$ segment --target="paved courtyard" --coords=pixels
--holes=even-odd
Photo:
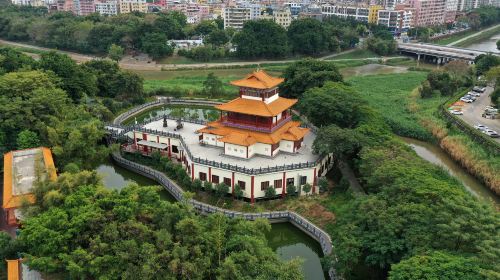
[[[247,168],[252,169],[303,163],[316,161],[320,157],[312,152],[312,146],[315,136],[312,132],[308,133],[304,138],[303,144],[298,153],[294,154],[281,152],[273,158],[256,155],[249,159],[244,159],[223,155],[223,148],[204,145],[199,145],[199,134],[195,132],[205,126],[203,125],[185,122],[184,127],[178,131],[175,131],[176,121],[174,120],[168,120],[168,128],[162,128],[163,120],[159,120],[145,125],[144,127],[150,129],[174,133],[180,134],[184,138],[185,142],[193,156],[204,159],[216,161]]]

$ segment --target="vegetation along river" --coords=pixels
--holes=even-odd
[[[413,148],[420,157],[428,161],[444,168],[452,176],[463,183],[466,189],[479,198],[487,201],[491,201],[496,205],[500,204],[500,198],[478,180],[470,174],[452,159],[439,147],[433,144],[413,139],[412,138],[400,137],[403,141]]]
[[[477,50],[482,51],[493,52],[500,53],[500,52],[497,48],[496,42],[500,39],[500,32],[496,34],[483,40],[478,41],[466,46],[465,48]]]
[[[272,229],[267,235],[269,245],[278,255],[282,260],[288,260],[298,257],[303,260],[303,271],[306,280],[320,280],[325,279],[322,269],[320,259],[322,256],[322,251],[319,243],[308,235],[289,223],[280,223],[278,224],[272,224]],[[102,176],[104,185],[108,188],[119,190],[131,183],[136,183],[141,186],[158,185],[155,181],[125,169],[115,164],[110,159],[98,166],[96,170]],[[176,201],[166,190],[161,190],[161,197],[169,201]]]

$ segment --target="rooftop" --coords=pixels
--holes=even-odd
[[[215,108],[220,110],[258,116],[268,117],[272,117],[277,115],[288,109],[297,103],[297,99],[290,99],[279,97],[271,103],[267,104],[263,101],[243,98],[237,98],[229,102],[214,106]]]
[[[206,125],[184,122],[184,127],[178,131],[174,131],[177,121],[168,119],[168,127],[163,128],[163,120],[154,121],[143,126],[145,128],[166,132],[179,134],[183,137],[186,144],[194,157],[220,162],[250,169],[257,169],[261,168],[303,163],[310,162],[314,162],[320,158],[320,156],[312,153],[312,146],[315,136],[312,132],[306,134],[302,146],[297,153],[293,154],[281,152],[273,158],[256,155],[249,159],[240,158],[224,155],[223,147],[217,147],[204,145],[200,145],[197,131],[205,127]]]
[[[34,197],[31,193],[31,190],[37,178],[38,172],[40,172],[41,179],[47,178],[48,175],[52,179],[56,179],[56,174],[51,152],[48,148],[36,148],[24,150],[14,151],[4,154],[4,175],[3,208],[16,208],[22,205],[22,201],[34,202]]]
[[[232,81],[231,84],[240,87],[245,87],[259,89],[270,89],[275,87],[282,83],[284,80],[283,78],[279,78],[273,77],[268,74],[263,70],[257,70],[250,74],[245,77],[244,79]]]

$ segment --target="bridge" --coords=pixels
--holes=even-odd
[[[398,43],[398,51],[402,53],[406,53],[416,55],[418,60],[422,59],[430,61],[439,64],[443,64],[452,60],[460,60],[468,62],[473,63],[476,57],[482,54],[487,54],[487,52],[468,49],[455,47],[436,45],[431,44],[415,43]],[[495,55],[499,55],[497,54],[493,53]]]

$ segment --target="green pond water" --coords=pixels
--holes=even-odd
[[[320,280],[325,279],[320,262],[322,255],[322,251],[320,245],[313,239],[290,223],[281,223],[277,224],[272,224],[272,229],[267,236],[269,245],[278,255],[282,260],[288,260],[298,257],[303,260],[303,270],[306,280]],[[137,174],[114,164],[110,159],[98,166],[96,170],[102,176],[104,185],[108,188],[119,190],[132,183],[136,183],[141,186],[158,185],[155,181]],[[169,201],[176,201],[166,190],[161,190],[161,197]]]
[[[166,105],[168,106],[157,107],[147,110],[125,121],[124,120],[124,125],[133,124],[136,120],[138,123],[143,122],[158,116],[169,115],[173,117],[180,117],[190,119],[195,119],[205,121],[211,121],[215,120],[219,118],[219,111],[210,107],[202,106],[171,105]]]

